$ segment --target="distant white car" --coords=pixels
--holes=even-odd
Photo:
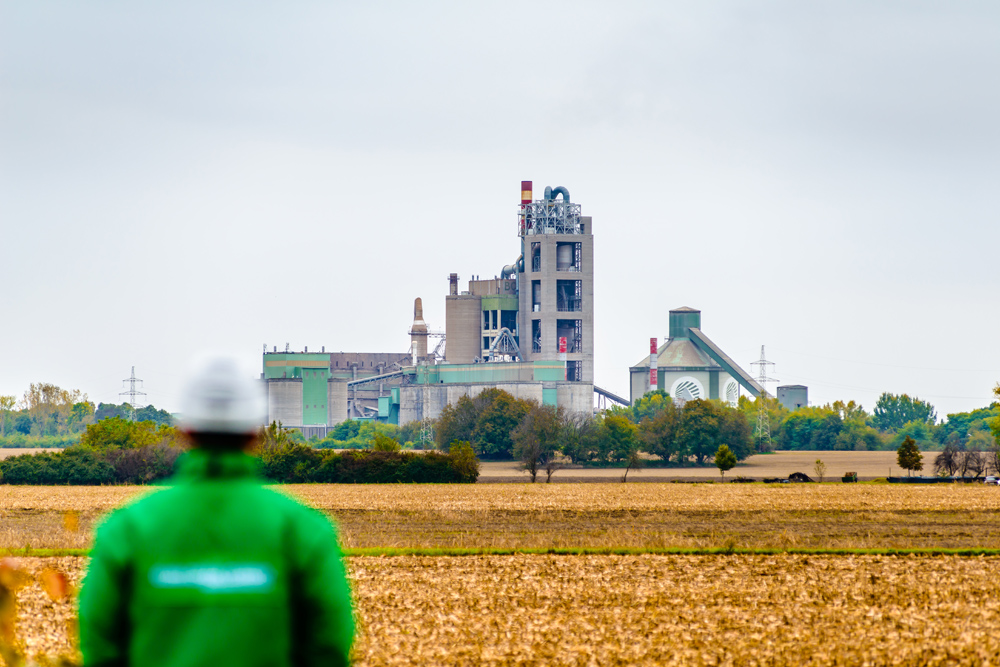
[[[995,476],[987,476],[984,481],[984,484],[989,485],[1000,485],[1000,479]]]

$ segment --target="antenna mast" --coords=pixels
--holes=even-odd
[[[769,421],[769,413],[767,409],[767,400],[768,396],[766,382],[779,382],[776,378],[768,377],[768,366],[774,366],[775,364],[766,360],[765,355],[765,346],[762,344],[760,360],[755,362],[751,362],[751,366],[758,366],[756,380],[763,390],[758,398],[758,413],[756,431],[758,452],[768,452],[772,450],[772,445]]]
[[[141,384],[143,380],[135,378],[135,370],[133,365],[131,371],[131,378],[123,380],[123,383],[128,383],[128,390],[118,394],[121,396],[129,396],[128,403],[130,407],[130,421],[136,422],[136,412],[138,405],[137,396],[146,396],[147,393],[137,390],[137,383]]]

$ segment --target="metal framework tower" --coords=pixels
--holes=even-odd
[[[142,396],[146,396],[147,393],[137,390],[137,382],[141,385],[142,380],[135,377],[134,365],[131,369],[131,377],[122,381],[128,384],[128,390],[118,394],[121,396],[129,396],[128,403],[130,407],[130,420],[136,422],[136,411],[139,406],[138,404],[137,397]]]
[[[434,437],[433,428],[431,421],[427,416],[427,411],[430,401],[430,393],[429,386],[425,381],[422,391],[422,401],[423,405],[421,413],[421,426],[420,441],[422,449],[432,449]]]
[[[757,366],[757,382],[763,389],[758,399],[758,413],[756,431],[758,447],[759,452],[771,451],[772,446],[769,422],[769,414],[767,408],[767,401],[768,395],[766,387],[766,382],[779,382],[776,378],[768,377],[767,366],[774,366],[773,362],[767,361],[765,355],[765,346],[762,344],[760,360],[755,362],[751,362],[751,367]]]

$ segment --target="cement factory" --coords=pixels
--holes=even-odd
[[[375,420],[398,424],[435,419],[448,404],[490,388],[501,388],[514,396],[564,408],[566,412],[593,414],[596,404],[630,404],[652,389],[663,388],[676,400],[707,398],[736,402],[742,390],[755,398],[763,388],[701,331],[701,312],[687,307],[669,311],[669,336],[661,346],[652,338],[650,354],[631,367],[629,400],[594,385],[594,231],[592,218],[584,215],[565,187],[546,187],[542,199],[533,199],[532,181],[522,181],[516,227],[521,247],[516,259],[489,280],[475,276],[460,290],[458,274],[450,273],[445,301],[445,332],[432,332],[424,321],[421,298],[415,299],[409,351],[362,353],[292,351],[264,345],[262,378],[267,388],[269,419],[300,430],[307,436],[325,436],[328,429],[347,419]],[[795,386],[790,399],[806,404],[802,387]]]

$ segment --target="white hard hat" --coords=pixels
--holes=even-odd
[[[217,355],[199,363],[185,384],[179,426],[186,431],[196,433],[254,433],[267,419],[266,401],[261,385],[242,372],[236,359]]]

